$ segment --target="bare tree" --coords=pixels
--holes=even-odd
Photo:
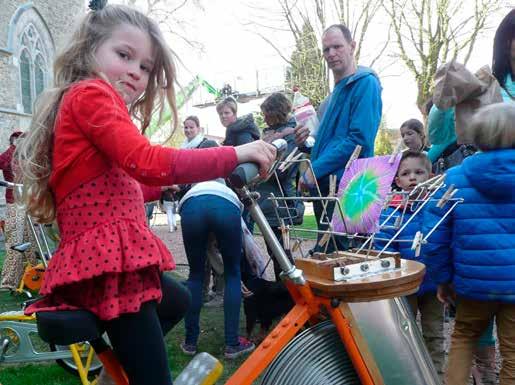
[[[203,11],[202,0],[124,0],[125,3],[134,7],[138,7],[149,16],[158,23],[164,32],[174,35],[179,39],[187,46],[199,50],[203,49],[202,43],[191,38],[190,31],[197,27],[190,23],[191,18],[190,15],[192,11]]]
[[[319,47],[322,32],[332,23],[343,23],[349,28],[357,44],[355,57],[358,62],[363,59],[362,53],[367,42],[366,38],[370,24],[381,8],[381,0],[276,0],[273,5],[268,4],[266,8],[248,4],[247,7],[252,10],[253,19],[245,23],[249,29],[261,36],[285,61],[290,67],[286,76],[287,88],[297,84],[316,105],[328,93],[328,72]],[[373,65],[384,52],[389,39],[385,38],[379,49],[374,49],[375,56],[368,56],[366,65]],[[293,41],[294,47],[293,52],[290,56],[291,49],[285,49],[278,44],[283,40]]]
[[[451,60],[458,60],[466,64],[471,57],[477,38],[485,29],[490,15],[500,8],[502,0],[466,0],[388,0],[383,3],[383,7],[389,16],[392,24],[398,50],[396,54],[402,61],[415,78],[418,87],[417,106],[425,116],[425,105],[431,94],[433,85],[434,74],[440,65]]]

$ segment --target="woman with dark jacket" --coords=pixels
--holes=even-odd
[[[216,109],[220,119],[221,124],[226,128],[225,139],[222,144],[225,146],[237,146],[255,141],[260,138],[260,132],[254,121],[252,114],[246,115],[240,118],[237,117],[237,104],[235,99],[231,97],[228,97],[217,104]],[[246,208],[243,211],[242,216],[251,233],[253,230],[253,223],[249,213]]]
[[[240,118],[237,117],[237,104],[234,98],[228,97],[217,104],[216,109],[220,119],[221,124],[226,128],[225,139],[222,145],[231,146],[236,146],[254,141],[260,138],[259,130],[254,121],[252,114],[246,115]]]

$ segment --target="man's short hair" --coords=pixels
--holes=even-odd
[[[430,159],[428,157],[425,152],[407,150],[402,153],[401,159],[399,163],[399,170],[401,165],[404,160],[412,158],[415,159],[419,159],[422,163],[427,172],[430,174],[432,170],[432,167]]]
[[[216,109],[219,114],[224,107],[228,107],[234,114],[237,114],[237,104],[236,100],[232,97],[227,97],[221,101],[216,105]]]
[[[325,35],[328,31],[332,29],[336,29],[340,30],[345,39],[350,43],[353,41],[353,38],[351,33],[347,26],[346,26],[343,24],[333,24],[324,30],[323,35]]]

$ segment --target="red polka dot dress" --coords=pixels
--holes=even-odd
[[[38,301],[38,310],[49,310],[86,308],[106,321],[125,313],[137,312],[143,302],[161,299],[160,280],[160,271],[174,269],[174,263],[171,254],[161,240],[151,232],[146,223],[142,193],[139,184],[125,172],[118,168],[113,168],[88,183],[80,186],[61,203],[58,209],[58,222],[62,238],[61,245],[55,254],[46,274],[44,289],[41,294],[52,293],[48,301]]]
[[[227,175],[236,165],[235,150],[229,147],[200,150],[179,150],[151,145],[139,132],[130,119],[122,99],[110,85],[101,80],[90,80],[79,83],[64,95],[56,122],[52,171],[50,185],[55,196],[57,219],[61,235],[61,241],[49,264],[41,291],[45,297],[26,309],[27,314],[42,311],[83,309],[90,310],[103,320],[110,320],[122,314],[138,312],[143,302],[161,299],[160,274],[175,267],[172,256],[160,239],[151,232],[147,225],[140,182],[149,185],[169,185],[175,183],[189,183]]]

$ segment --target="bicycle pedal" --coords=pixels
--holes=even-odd
[[[5,360],[5,356],[10,343],[10,339],[5,337],[1,339],[0,340],[0,363],[4,361]]]
[[[214,385],[223,372],[223,365],[216,358],[205,352],[197,354],[180,374],[174,382],[175,385]]]

